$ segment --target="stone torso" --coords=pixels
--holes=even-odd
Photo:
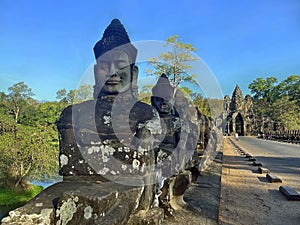
[[[60,154],[60,174],[64,176],[77,175],[100,175],[105,177],[124,176],[131,174],[143,174],[145,166],[149,164],[148,156],[152,146],[152,142],[147,141],[147,146],[141,147],[142,138],[150,138],[152,133],[158,132],[156,123],[160,122],[155,110],[151,107],[140,102],[130,101],[121,99],[113,104],[116,99],[107,97],[67,107],[63,112],[57,123],[61,139]],[[138,137],[138,133],[148,133],[148,137]]]

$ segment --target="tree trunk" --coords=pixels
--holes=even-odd
[[[15,106],[15,111],[14,109],[15,117],[15,121],[18,122],[19,108],[18,106]]]
[[[31,168],[32,164],[30,163],[28,166],[28,167],[24,173],[23,170],[24,172],[24,168],[23,164],[21,164],[21,168],[20,171],[21,169],[20,177],[16,183],[15,182],[15,187],[18,187],[22,182],[26,176],[29,172]]]

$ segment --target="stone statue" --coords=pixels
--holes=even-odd
[[[114,19],[106,29],[101,40],[96,43],[94,50],[96,61],[94,68],[95,83],[94,88],[94,100],[89,101],[67,107],[62,113],[57,125],[60,137],[60,174],[66,179],[75,179],[94,176],[99,180],[104,181],[108,180],[129,185],[138,185],[141,180],[146,187],[144,191],[143,202],[139,205],[140,209],[147,210],[153,205],[154,193],[152,185],[154,177],[155,155],[153,148],[153,136],[161,132],[159,117],[155,109],[147,104],[137,101],[137,84],[138,68],[135,64],[137,49],[132,45],[125,29],[118,19]]]
[[[159,114],[161,122],[162,132],[163,137],[158,138],[156,139],[160,140],[158,148],[156,150],[157,168],[161,170],[162,174],[163,184],[162,182],[161,193],[159,197],[159,202],[161,207],[164,208],[166,215],[173,215],[173,209],[170,204],[170,178],[177,174],[179,170],[179,165],[176,153],[176,148],[180,138],[180,120],[178,116],[175,116],[174,105],[174,89],[171,85],[166,75],[162,74],[158,80],[156,85],[152,88],[152,92],[151,101],[152,106],[156,108]]]
[[[180,91],[171,86],[169,81],[166,75],[163,73],[152,90],[151,103],[157,110],[160,116],[162,129],[162,134],[165,138],[159,138],[161,141],[157,150],[157,167],[162,169],[163,186],[161,187],[160,204],[165,210],[166,215],[172,215],[174,210],[185,208],[186,204],[183,200],[183,196],[191,181],[191,175],[190,171],[192,162],[191,161],[192,157],[196,151],[196,146],[198,135],[198,133],[194,134],[194,127],[191,122],[191,117],[192,111],[188,116],[187,112],[189,107],[185,97],[182,95],[180,100],[178,94]],[[177,91],[177,98],[174,97]]]

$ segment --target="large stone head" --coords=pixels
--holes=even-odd
[[[96,64],[94,67],[95,84],[94,87],[94,99],[100,96],[109,95],[116,95],[120,93],[130,93],[134,95],[135,89],[137,89],[136,80],[137,82],[138,69],[135,65],[137,50],[131,43],[127,33],[124,27],[118,19],[113,19],[104,32],[102,39],[97,42],[94,47],[94,52],[96,60]]]

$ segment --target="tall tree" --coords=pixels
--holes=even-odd
[[[13,113],[15,121],[18,122],[18,118],[20,113],[21,112],[23,107],[25,106],[27,102],[26,101],[31,98],[34,94],[32,91],[32,89],[27,86],[24,82],[20,82],[13,85],[13,86],[8,88],[9,92],[8,96],[11,103]]]
[[[186,71],[191,68],[190,63],[194,61],[198,60],[193,54],[197,49],[190,44],[186,44],[178,40],[179,36],[175,35],[170,37],[166,40],[165,46],[169,46],[171,50],[166,52],[161,53],[159,57],[148,59],[148,63],[154,67],[154,69],[147,69],[146,72],[150,75],[160,76],[163,72],[167,75],[173,87],[177,87],[180,83],[184,82],[188,82],[197,85],[197,83],[195,79],[196,75],[194,74],[188,74]]]

